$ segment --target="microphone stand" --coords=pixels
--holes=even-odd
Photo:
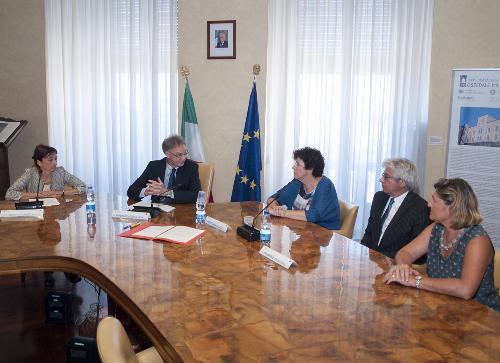
[[[43,201],[39,201],[39,189],[41,178],[41,173],[39,173],[39,178],[37,186],[36,200],[34,201],[20,202],[15,203],[15,207],[17,210],[36,209],[42,209],[43,207]]]
[[[132,210],[134,212],[146,212],[150,214],[151,218],[154,218],[160,215],[162,212],[160,209],[155,207],[152,199],[151,198],[150,206],[134,206]]]
[[[279,198],[279,195],[275,196],[270,202],[265,205],[265,207],[260,210],[254,217],[253,221],[252,226],[244,225],[237,227],[236,231],[238,235],[242,237],[248,241],[255,241],[260,239],[260,231],[256,228],[255,227],[255,222],[258,216],[270,205]]]
[[[39,173],[39,178],[37,186],[36,200],[38,203],[39,199],[39,189],[41,178],[41,173]]]
[[[161,214],[161,210],[157,209],[159,208],[154,207],[154,204],[151,196],[149,211],[151,218],[154,218],[160,215]]]

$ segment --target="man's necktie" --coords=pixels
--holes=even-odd
[[[176,168],[173,168],[171,172],[169,178],[167,187],[168,189],[172,189],[174,187],[176,175]]]
[[[387,218],[391,209],[393,204],[394,204],[394,198],[390,198],[389,203],[381,218],[380,223],[380,229],[382,229],[385,221]]]

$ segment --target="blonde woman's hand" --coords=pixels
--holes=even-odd
[[[412,276],[412,274],[407,280],[405,279],[396,277],[391,275],[390,279],[385,283],[389,284],[393,282],[396,282],[404,286],[412,287],[416,287],[416,276]]]
[[[386,274],[383,279],[384,282],[388,284],[394,281],[406,284],[410,281],[410,279],[416,276],[420,275],[420,273],[412,268],[407,264],[399,264],[397,265],[393,265]]]

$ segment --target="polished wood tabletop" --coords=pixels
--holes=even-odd
[[[247,242],[234,233],[243,216],[256,214],[259,206],[253,202],[209,204],[206,213],[229,224],[233,229],[226,233],[207,227],[208,232],[198,241],[184,245],[118,237],[125,223],[111,219],[112,209],[123,209],[127,201],[123,198],[102,195],[97,201],[97,223],[95,228],[87,228],[84,200],[77,197],[67,201],[61,199],[59,206],[46,208],[44,221],[14,221],[0,218],[0,273],[47,269],[81,273],[97,283],[134,318],[149,336],[165,360],[193,362],[294,361],[432,362],[465,361],[487,362],[500,361],[500,314],[478,303],[395,285],[384,285],[382,277],[392,260],[357,243],[314,224],[272,217],[272,248],[293,259],[297,264],[287,270],[261,256],[259,242]],[[173,212],[163,214],[154,220],[161,223],[194,226],[195,205],[178,205]],[[14,209],[13,202],[0,202],[0,209]]]

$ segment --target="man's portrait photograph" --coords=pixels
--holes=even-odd
[[[207,21],[207,59],[236,59],[236,20],[224,20],[222,21]]]

